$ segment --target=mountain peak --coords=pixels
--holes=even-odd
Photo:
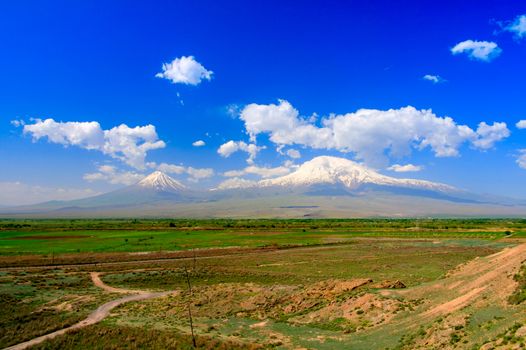
[[[155,171],[137,183],[137,185],[143,187],[157,190],[158,191],[167,191],[171,192],[176,191],[180,191],[186,189],[186,187],[178,181],[174,179],[166,174],[160,171]]]
[[[344,158],[329,156],[318,156],[302,164],[297,170],[306,173],[311,173],[316,172],[320,173],[322,172],[327,174],[325,175],[336,176],[342,172],[348,173],[353,172],[357,176],[383,176],[368,168],[354,161]]]
[[[362,185],[369,184],[387,186],[396,186],[410,188],[416,188],[443,191],[450,191],[455,189],[450,186],[422,180],[410,179],[399,179],[383,175],[370,168],[348,159],[329,156],[320,156],[304,163],[294,172],[284,176],[272,179],[259,181],[259,185],[264,187],[275,186],[307,186],[319,184],[340,184],[351,190],[358,188]]]

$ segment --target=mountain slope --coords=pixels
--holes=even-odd
[[[350,190],[354,190],[363,185],[370,184],[384,186],[392,186],[423,189],[438,191],[456,191],[453,187],[443,184],[421,180],[407,179],[399,179],[379,174],[375,171],[350,160],[342,158],[326,156],[320,156],[304,163],[299,169],[292,173],[278,178],[260,181],[257,186],[264,187],[276,186],[291,187],[308,186],[324,184],[339,184]]]
[[[59,210],[61,211],[84,210],[92,208],[105,208],[109,209],[117,207],[130,207],[161,202],[178,202],[187,201],[192,198],[193,193],[182,184],[169,176],[159,171],[156,171],[135,184],[110,192],[92,197],[82,199],[67,201],[52,201],[44,203],[15,208],[15,211],[36,212],[44,210]]]
[[[334,190],[340,189],[345,192],[355,191],[368,186],[399,187],[400,188],[424,190],[448,193],[453,192],[459,192],[454,187],[444,184],[421,180],[409,179],[399,179],[383,175],[371,169],[350,160],[342,158],[326,156],[320,156],[304,163],[295,171],[287,175],[271,179],[267,179],[252,183],[240,180],[236,181],[228,180],[218,187],[217,190],[240,189],[249,189],[282,188],[289,190],[299,189],[318,188],[323,186],[330,187]]]

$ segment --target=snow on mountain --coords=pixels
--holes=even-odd
[[[183,184],[160,171],[155,171],[137,183],[137,187],[138,186],[149,189],[153,189],[160,192],[174,192],[184,190],[186,190],[186,188]]]
[[[319,156],[303,164],[294,172],[287,175],[271,179],[261,180],[250,187],[262,188],[271,187],[306,187],[316,185],[342,185],[348,189],[353,190],[363,185],[371,184],[374,185],[389,186],[446,192],[455,191],[455,188],[444,184],[421,180],[411,179],[399,179],[383,175],[369,168],[350,160],[342,158],[327,156]],[[226,183],[225,181],[219,189],[247,188],[248,183],[243,183],[241,187],[239,182]]]

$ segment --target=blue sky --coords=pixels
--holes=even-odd
[[[515,1],[378,1],[309,1],[220,2],[210,1],[110,1],[19,1],[0,4],[0,82],[0,204],[9,205],[55,198],[73,198],[119,188],[160,167],[190,186],[209,188],[233,176],[252,180],[291,172],[295,166],[318,155],[335,155],[362,162],[390,176],[419,178],[447,183],[470,191],[526,198],[526,157],[520,158],[526,146],[526,130],[515,125],[526,118],[524,87],[526,76],[526,37],[520,16],[526,15],[526,3]],[[152,145],[148,151],[138,151],[143,141]],[[164,63],[172,64],[162,77]],[[201,139],[205,146],[191,145]],[[369,113],[356,112],[363,109],[376,110]],[[124,128],[107,132],[124,123]],[[390,169],[419,171],[397,172]],[[482,121],[487,127],[477,129]]]

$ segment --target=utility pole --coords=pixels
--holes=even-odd
[[[189,293],[188,306],[188,310],[189,320],[191,331],[193,346],[195,348],[197,348],[196,341],[194,333],[192,315],[191,310],[192,290],[191,286],[190,279],[187,267],[185,265],[185,272],[188,288]]]

